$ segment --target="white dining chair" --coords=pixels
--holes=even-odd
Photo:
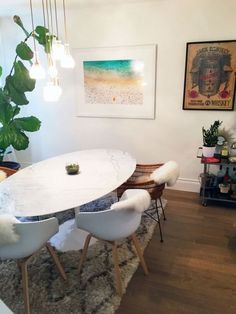
[[[20,270],[22,275],[22,280],[24,301],[25,313],[28,314],[30,313],[30,305],[29,298],[28,281],[27,264],[38,250],[45,246],[49,252],[53,259],[57,267],[59,272],[64,280],[66,280],[66,275],[56,254],[53,248],[48,242],[49,239],[58,232],[59,228],[58,224],[58,220],[55,218],[51,218],[45,220],[33,222],[22,222],[18,221],[13,224],[15,234],[17,235],[17,239],[14,239],[15,242],[3,244],[1,241],[0,248],[0,260],[12,259],[16,259]],[[0,217],[0,223],[1,221],[1,215]]]
[[[122,286],[119,265],[117,247],[117,240],[119,240],[130,236],[132,240],[139,258],[145,274],[148,275],[148,270],[137,238],[135,232],[140,225],[142,213],[150,206],[151,199],[149,194],[147,191],[139,189],[133,189],[131,190],[126,190],[121,197],[119,202],[117,202],[111,205],[110,209],[97,212],[79,212],[76,216],[77,227],[88,232],[89,233],[85,241],[84,246],[79,264],[78,271],[80,272],[88,250],[89,243],[92,237],[94,237],[100,240],[106,241],[112,245],[112,251],[115,270],[116,285],[117,291],[120,296],[122,295]]]

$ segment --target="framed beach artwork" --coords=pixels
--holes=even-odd
[[[195,42],[187,42],[186,55],[185,77],[184,88],[183,110],[221,110],[228,111],[233,110],[234,106],[235,88],[236,58],[236,40],[229,40],[225,41]]]
[[[156,45],[144,45],[142,46],[112,47],[108,48],[98,48],[78,49],[74,51],[76,63],[76,68],[75,72],[76,78],[76,95],[78,106],[78,116],[91,117],[131,118],[151,119],[155,119],[155,85],[156,63]]]

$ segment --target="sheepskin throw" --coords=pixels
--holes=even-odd
[[[179,168],[178,164],[174,161],[168,161],[163,165],[155,170],[153,172],[150,176],[151,179],[155,181],[155,183],[159,185],[160,184],[167,183],[168,186],[173,186],[177,180],[179,176]]]
[[[14,224],[18,222],[19,222],[14,216],[6,214],[2,214],[4,215],[0,215],[0,246],[3,245],[16,242],[19,240],[19,236],[18,235],[15,231],[14,228]]]
[[[149,194],[146,190],[142,190],[140,189],[138,194],[134,195],[127,199],[122,200],[113,204],[112,203],[111,209],[116,210],[129,209],[133,209],[141,213],[145,211],[150,205],[151,199]],[[128,194],[130,190],[127,190],[123,193],[125,194],[127,193]],[[135,190],[136,189],[132,190],[135,191]]]

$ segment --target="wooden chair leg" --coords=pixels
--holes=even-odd
[[[78,269],[78,273],[80,274],[82,267],[84,261],[86,257],[89,244],[92,237],[92,235],[90,234],[88,234],[85,241],[81,257],[79,263]]]
[[[116,286],[117,292],[120,297],[122,296],[122,286],[120,270],[119,265],[118,254],[117,249],[117,245],[115,241],[112,244],[112,251],[114,264],[115,270],[115,274]]]
[[[29,297],[28,280],[27,262],[28,261],[21,261],[23,262],[19,262],[18,266],[19,265],[21,269],[22,279],[23,290],[24,304],[25,314],[30,314],[30,308]]]
[[[131,237],[135,247],[136,251],[141,263],[143,269],[145,274],[148,275],[148,269],[143,256],[139,242],[134,232]]]
[[[63,268],[55,251],[52,246],[48,243],[46,245],[48,251],[52,257],[60,274],[65,281],[67,278],[67,277]]]

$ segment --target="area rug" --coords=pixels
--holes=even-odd
[[[87,258],[82,269],[79,277],[77,271],[79,259],[81,255],[81,251],[70,251],[63,253],[58,253],[61,262],[66,272],[68,279],[66,282],[62,280],[58,273],[53,261],[45,249],[42,249],[34,258],[28,267],[29,277],[30,305],[32,314],[109,314],[113,314],[120,304],[121,299],[116,293],[113,272],[112,250],[108,244],[99,241],[89,247]],[[21,276],[15,261],[6,261],[0,263],[0,297],[15,314],[24,314]],[[130,241],[126,239],[120,242],[118,246],[119,257],[123,289],[124,293],[127,286],[139,264],[139,260],[136,256],[134,247]],[[146,247],[152,236],[156,224],[157,223],[143,214],[141,225],[137,231],[137,236],[143,249]]]

